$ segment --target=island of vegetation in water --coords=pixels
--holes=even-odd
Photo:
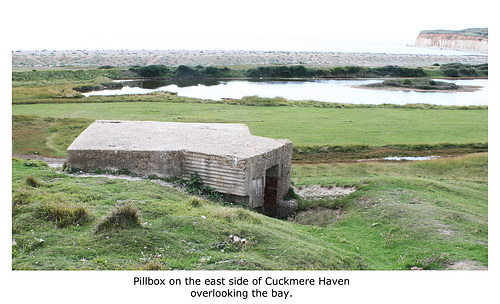
[[[448,82],[438,81],[430,79],[390,79],[382,82],[364,85],[357,86],[355,87],[362,88],[373,89],[396,90],[404,90],[427,91],[457,92],[468,92],[473,91],[479,88],[475,86],[463,86]]]

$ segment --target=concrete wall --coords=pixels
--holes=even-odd
[[[184,160],[184,153],[181,151],[136,151],[114,150],[92,150],[67,150],[67,167],[86,170],[102,169],[105,170],[117,170],[126,169],[140,176],[144,176],[155,175],[159,177],[176,177],[183,178],[182,164]]]

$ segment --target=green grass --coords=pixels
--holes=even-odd
[[[71,143],[93,120],[89,119],[71,118],[57,118],[33,116],[13,116],[12,130],[13,154],[20,155],[27,155],[36,154],[48,157],[55,157],[64,158],[66,154],[66,149]]]
[[[370,163],[311,165],[294,166],[293,179],[298,186],[321,184],[326,185],[358,185],[359,189],[341,202],[346,212],[345,217],[331,227],[336,227],[337,236],[357,247],[359,251],[374,268],[387,268],[387,263],[408,268],[415,266],[431,269],[439,266],[425,264],[437,262],[432,259],[440,256],[445,261],[468,259],[481,262],[485,266],[488,262],[488,215],[488,186],[487,153],[460,157],[417,162],[395,163]],[[429,259],[418,264],[415,260],[427,255]]]
[[[13,249],[13,269],[144,269],[151,261],[159,261],[164,269],[357,269],[365,267],[361,259],[347,249],[317,237],[314,228],[277,220],[239,207],[226,207],[207,201],[193,203],[194,198],[177,190],[158,185],[148,180],[134,182],[103,178],[83,178],[57,173],[51,168],[25,166],[22,161],[13,160],[13,237],[17,244]],[[72,206],[77,203],[84,207],[91,219],[80,225],[69,225],[62,227],[40,215],[40,209],[49,204]],[[130,205],[140,211],[141,225],[124,227],[119,226],[96,229],[120,206]],[[28,174],[41,181],[42,186],[35,188],[27,186],[23,181]],[[230,234],[248,239],[246,244],[237,246],[230,242]]]
[[[54,148],[53,153],[60,156],[64,155],[65,149],[83,128],[85,124],[97,119],[148,120],[157,121],[220,123],[243,123],[248,125],[253,135],[275,138],[285,138],[291,140],[296,148],[331,146],[353,146],[416,145],[420,144],[433,145],[446,143],[453,144],[486,143],[488,138],[487,126],[488,112],[483,110],[449,110],[374,108],[320,108],[298,107],[268,107],[216,104],[153,102],[129,102],[120,104],[112,103],[37,104],[23,105],[13,105],[14,151],[18,151],[17,137],[32,140],[36,137],[38,142],[47,142],[47,139],[36,135],[24,135],[16,136],[17,132],[29,132],[43,135],[46,128],[43,124],[33,123],[26,129],[22,120],[31,120],[27,116],[35,114],[40,117],[31,119],[37,121],[65,119],[70,123],[60,127],[73,130],[63,136],[67,140]],[[49,138],[53,132],[46,133]]]
[[[186,269],[384,269],[389,270],[408,269],[414,266],[430,269],[443,269],[450,263],[465,260],[475,261],[484,266],[488,266],[487,179],[487,153],[461,157],[419,162],[310,165],[294,165],[293,180],[297,185],[334,184],[355,185],[359,189],[339,202],[345,213],[339,217],[333,217],[329,209],[312,207],[309,211],[317,214],[309,218],[307,224],[270,218],[244,208],[223,206],[149,181],[134,181],[97,177],[80,177],[58,173],[51,167],[26,165],[24,161],[13,159],[13,190],[12,233],[17,245],[13,246],[13,269]],[[39,213],[47,205],[71,208],[78,205],[86,211],[87,221],[61,226]],[[141,224],[127,226],[111,225],[104,229],[96,229],[122,206],[128,206],[136,211]],[[25,181],[30,175],[42,184],[38,187],[28,186]],[[230,238],[233,234],[246,239],[245,243],[233,243]],[[305,206],[314,206],[314,202],[304,201]]]

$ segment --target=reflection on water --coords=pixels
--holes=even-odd
[[[238,99],[246,96],[273,97],[281,97],[292,100],[313,100],[325,102],[361,104],[411,104],[422,103],[427,104],[464,106],[473,105],[488,105],[488,79],[462,80],[443,80],[452,82],[458,85],[477,86],[481,88],[473,92],[428,92],[406,91],[372,90],[356,88],[356,86],[384,81],[379,79],[351,80],[327,80],[319,79],[299,80],[287,79],[285,80],[215,80],[151,81],[147,80],[141,81],[124,81],[124,88],[117,90],[105,90],[86,93],[85,96],[102,95],[145,94],[157,91],[167,91],[176,93],[180,96],[202,99],[219,100],[226,98]]]

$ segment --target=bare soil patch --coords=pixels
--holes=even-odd
[[[305,187],[304,188],[300,187],[296,189],[294,189],[297,194],[301,197],[305,199],[321,199],[330,198],[332,199],[347,195],[355,191],[357,189],[354,187],[342,187],[333,185],[331,186],[325,187],[318,185]]]
[[[481,265],[480,263],[476,261],[466,260],[462,260],[449,265],[446,269],[453,270],[487,270],[489,269],[485,266]]]

